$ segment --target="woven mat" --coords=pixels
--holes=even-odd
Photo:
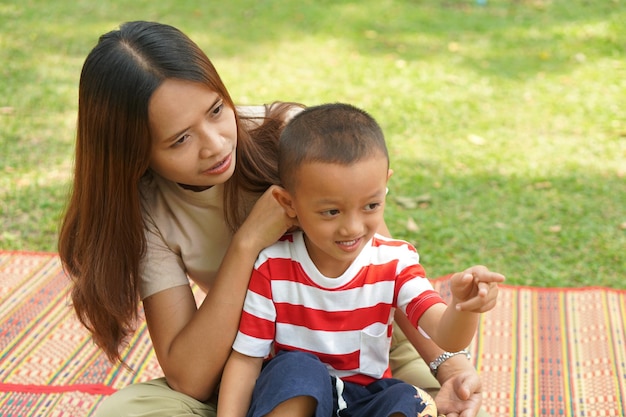
[[[497,308],[482,316],[477,337],[471,347],[473,361],[483,378],[484,406],[492,416],[623,416],[626,403],[626,292],[599,288],[571,289],[546,289],[503,286]],[[62,272],[57,254],[46,253],[0,252],[0,416],[90,416],[103,398],[130,383],[148,380],[162,375],[151,347],[145,324],[141,326],[123,356],[134,372],[111,365],[92,343],[85,331],[74,317],[68,301],[67,278]],[[437,280],[435,284],[445,297],[449,295],[445,280]]]

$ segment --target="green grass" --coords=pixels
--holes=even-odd
[[[179,27],[199,43],[215,63],[237,104],[258,104],[280,99],[314,104],[331,101],[348,101],[366,109],[378,119],[386,132],[395,173],[391,180],[387,219],[393,235],[415,242],[430,276],[439,276],[480,262],[506,274],[509,283],[544,286],[602,285],[626,289],[626,25],[625,0],[490,0],[483,8],[470,0],[424,1],[235,0],[230,2],[176,1],[47,2],[42,0],[0,4],[0,249],[56,251],[56,233],[71,175],[78,78],[83,61],[100,34],[129,19],[159,20]]]

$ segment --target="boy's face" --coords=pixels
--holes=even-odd
[[[305,241],[310,257],[322,274],[329,277],[339,277],[354,260],[368,241],[382,227],[387,183],[390,173],[387,158],[380,153],[349,166],[332,163],[311,162],[303,164],[297,169],[293,192],[284,191],[279,200],[290,216],[297,216],[299,224],[305,235]]]

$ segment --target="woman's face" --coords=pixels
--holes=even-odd
[[[185,185],[197,187],[208,187],[225,182],[232,176],[236,161],[237,129],[234,110],[226,105],[218,94],[203,84],[179,79],[167,79],[155,90],[149,104],[149,123],[152,145],[150,165],[151,169],[164,178]]]

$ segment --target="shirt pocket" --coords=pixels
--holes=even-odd
[[[376,378],[381,378],[388,367],[388,362],[390,343],[390,339],[388,336],[388,325],[381,323],[373,323],[361,331],[359,365],[359,371],[363,374]]]

